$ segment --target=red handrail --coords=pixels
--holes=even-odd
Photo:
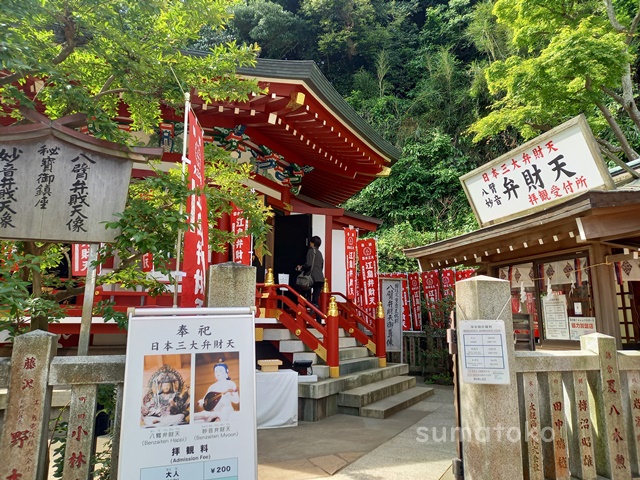
[[[273,276],[269,271],[266,283],[257,285],[256,305],[260,308],[258,316],[275,317],[307,345],[311,349],[320,355],[330,367],[331,376],[339,376],[339,347],[338,330],[342,328],[352,337],[378,357],[380,367],[386,366],[386,346],[384,314],[381,303],[379,303],[375,318],[340,292],[329,292],[328,284],[326,280],[319,302],[323,311],[328,312],[326,316],[288,284],[271,284]],[[307,313],[307,309],[317,316],[326,319],[326,329],[318,328],[318,324]],[[307,323],[324,334],[321,342],[307,331]],[[280,292],[289,291],[298,303],[293,302],[290,297]],[[322,346],[326,351],[326,358],[315,350],[322,350]],[[335,302],[336,297],[342,298],[345,302]],[[285,307],[294,312],[294,317],[289,314]],[[279,300],[283,308],[278,308]]]
[[[341,327],[345,329],[349,334],[358,340],[361,344],[369,349],[379,360],[379,366],[382,367],[386,366],[386,340],[384,323],[384,312],[379,302],[375,318],[340,292],[331,292],[330,296],[343,298],[345,302],[338,302],[339,309],[345,313],[339,317]],[[365,331],[359,328],[361,325]]]
[[[284,284],[256,284],[256,304],[259,317],[274,317],[284,326],[292,332],[308,347],[324,360],[329,368],[331,377],[339,377],[339,356],[337,311],[333,314],[326,315],[313,305],[309,301],[288,285]],[[309,328],[315,328],[321,335],[320,339],[310,332]],[[285,289],[294,297],[295,301],[289,296],[284,293]],[[316,318],[321,318],[321,324]]]

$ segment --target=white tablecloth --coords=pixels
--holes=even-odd
[[[280,370],[276,372],[256,371],[256,405],[257,425],[259,429],[293,426],[298,426],[298,373],[292,370]]]

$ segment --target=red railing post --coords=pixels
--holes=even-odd
[[[376,355],[378,358],[379,363],[379,367],[386,367],[387,364],[386,359],[386,342],[385,319],[383,307],[381,302],[379,302],[376,313],[375,325],[376,333],[375,332],[376,340]]]
[[[330,292],[329,286],[328,279],[325,278],[324,285],[319,297],[319,307],[322,313],[326,315],[328,311]]]
[[[264,288],[262,298],[265,299],[261,302],[265,309],[264,313],[266,317],[269,317],[274,311],[277,307],[277,300],[273,294],[275,290],[274,283],[274,276],[271,268],[269,268],[265,277]]]
[[[327,313],[327,323],[326,327],[328,336],[327,341],[327,364],[329,367],[329,374],[330,378],[337,378],[340,376],[339,369],[339,344],[338,309],[335,297],[330,297]]]

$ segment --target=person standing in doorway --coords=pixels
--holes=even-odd
[[[323,269],[324,263],[322,253],[318,250],[322,242],[319,236],[313,236],[309,242],[309,247],[304,265],[299,265],[297,269],[305,272],[309,271],[314,283],[311,290],[311,303],[317,308],[319,308],[319,297],[324,285],[324,276]]]

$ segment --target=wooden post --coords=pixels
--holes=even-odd
[[[328,334],[327,345],[327,364],[329,367],[329,376],[332,378],[337,378],[340,376],[339,367],[339,348],[338,309],[335,297],[331,297],[329,301],[329,306],[327,312],[327,324],[326,326]]]
[[[90,243],[89,258],[87,264],[87,271],[85,283],[85,288],[79,339],[78,352],[78,356],[84,356],[88,354],[90,339],[90,333],[92,321],[93,305],[95,292],[96,278],[96,267],[94,263],[97,259],[98,244]]]
[[[378,357],[379,367],[382,368],[387,366],[386,353],[386,343],[385,320],[384,310],[381,302],[379,302],[377,307],[375,323],[375,330],[376,356]]]
[[[11,372],[3,428],[0,434],[0,479],[35,480],[46,478],[48,423],[51,405],[52,388],[48,384],[50,363],[55,355],[57,347],[57,338],[54,334],[37,330],[20,336],[15,339],[11,360]]]

